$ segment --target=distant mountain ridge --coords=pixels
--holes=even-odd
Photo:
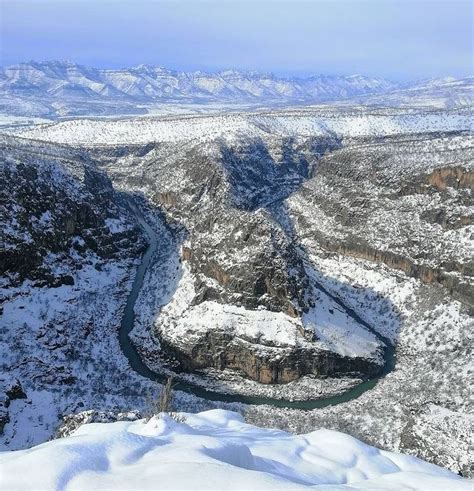
[[[0,112],[13,115],[54,117],[65,116],[147,113],[146,105],[161,103],[214,103],[237,104],[317,103],[322,102],[375,98],[374,103],[384,104],[386,94],[396,93],[395,97],[388,98],[388,105],[401,104],[412,95],[405,90],[418,89],[416,96],[421,100],[442,99],[437,106],[449,106],[472,104],[472,79],[457,81],[451,78],[425,82],[420,85],[402,85],[384,79],[356,75],[346,76],[317,75],[305,78],[288,78],[251,71],[226,70],[214,73],[177,71],[157,66],[141,65],[132,68],[116,69],[97,69],[69,62],[57,61],[37,62],[33,61],[0,68]],[[431,99],[420,97],[420,90],[422,95],[429,92]],[[452,98],[452,94],[460,91],[463,95]]]
[[[253,101],[262,99],[275,100],[285,99],[294,100],[323,100],[345,98],[355,95],[380,92],[397,87],[392,82],[379,78],[371,78],[358,75],[348,76],[314,76],[306,78],[285,78],[263,73],[226,70],[215,73],[208,73],[200,71],[188,72],[181,72],[157,66],[144,65],[123,69],[96,69],[69,62],[60,62],[52,61],[23,63],[6,67],[0,70],[0,90],[18,95],[27,96],[33,92],[37,95],[42,94],[49,97],[64,96],[136,99],[147,101],[153,100],[194,99],[202,100],[229,99],[247,101]]]

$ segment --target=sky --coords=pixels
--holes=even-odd
[[[295,0],[237,1],[81,0],[0,0],[0,65],[4,66],[24,61],[67,60],[96,67],[118,68],[147,64],[164,66],[172,69],[215,71],[227,68],[264,71],[284,76],[306,76],[312,74],[360,74],[384,77],[395,80],[407,80],[445,76],[463,77],[473,75],[473,5],[470,1],[452,0],[375,0],[365,1],[351,0],[301,1]]]

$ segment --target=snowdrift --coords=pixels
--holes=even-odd
[[[338,490],[356,489],[469,490],[473,484],[441,468],[412,457],[379,450],[342,433],[322,429],[305,435],[293,435],[279,430],[265,429],[246,424],[239,414],[223,410],[214,410],[195,414],[184,414],[186,423],[178,423],[164,414],[149,421],[120,422],[84,425],[67,438],[54,440],[27,450],[0,454],[0,486],[3,490],[26,489],[84,490],[97,489],[160,489],[293,490],[308,488]]]

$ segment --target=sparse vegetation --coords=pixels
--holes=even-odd
[[[149,393],[147,399],[147,406],[146,417],[147,421],[153,417],[161,414],[165,414],[177,422],[182,423],[186,421],[185,417],[175,412],[173,406],[173,382],[174,378],[170,375],[164,385],[160,386],[157,396],[153,394]]]

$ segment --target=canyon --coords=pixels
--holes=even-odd
[[[3,306],[2,348],[4,356],[3,447],[24,448],[51,436],[60,416],[78,412],[83,408],[121,412],[142,407],[157,378],[173,374],[178,382],[177,400],[183,410],[223,406],[245,412],[247,420],[298,431],[321,425],[350,431],[366,441],[395,450],[402,448],[468,476],[466,437],[472,424],[467,407],[465,380],[469,367],[473,288],[472,237],[473,143],[468,112],[463,109],[438,110],[344,107],[269,110],[201,116],[74,120],[7,128],[0,137],[2,157],[2,225],[4,233],[1,261]],[[455,448],[448,441],[445,453],[427,454],[417,436],[422,426],[424,438],[456,438]],[[38,430],[33,436],[22,433],[23,421],[35,421]],[[440,413],[447,416],[432,433],[429,429]],[[453,437],[450,421],[467,429]],[[142,374],[130,370],[133,356],[142,368]],[[12,397],[11,387],[21,387],[22,397]],[[395,414],[403,424],[391,424]],[[141,283],[133,282],[138,269]]]

